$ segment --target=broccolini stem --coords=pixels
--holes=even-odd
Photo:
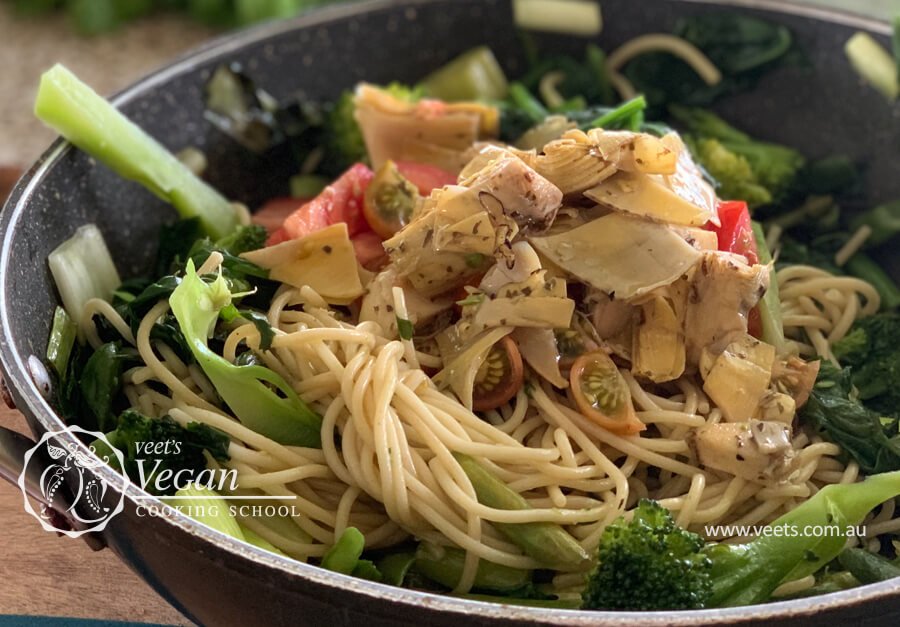
[[[881,310],[892,310],[900,306],[900,289],[891,277],[873,260],[868,255],[858,252],[847,262],[845,267],[850,274],[868,282],[874,287],[881,297]]]
[[[321,568],[348,575],[352,574],[358,563],[363,551],[365,542],[363,534],[354,527],[347,527],[338,540],[324,555],[321,562]]]
[[[559,525],[551,522],[507,523],[492,522],[496,528],[527,555],[549,568],[567,571],[577,571],[588,567],[590,557],[576,540]],[[526,500],[516,492],[507,486],[471,457],[461,453],[454,453],[454,457],[461,466],[471,482],[480,503],[494,509],[518,510],[531,509]]]
[[[786,343],[783,329],[782,312],[777,278],[774,267],[770,266],[769,274],[770,278],[769,286],[759,304],[760,318],[762,330],[762,340],[774,346],[778,354],[784,354],[786,350]],[[759,261],[761,264],[768,265],[772,263],[772,256],[767,246],[762,226],[759,222],[753,221],[752,226],[753,235],[756,241]]]
[[[550,114],[543,106],[528,90],[525,86],[517,82],[509,85],[509,96],[514,105],[527,114],[533,122],[537,123],[545,119]]]
[[[900,577],[900,567],[881,557],[859,548],[848,548],[838,556],[838,562],[863,584],[875,583],[896,577]]]
[[[442,547],[421,543],[415,554],[415,569],[424,576],[450,589],[456,588],[463,574],[466,555],[463,550],[447,547]],[[531,571],[518,569],[480,559],[473,585],[475,589],[506,592],[521,588],[531,581]]]

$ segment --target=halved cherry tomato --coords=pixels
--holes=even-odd
[[[574,362],[570,371],[570,388],[576,404],[581,414],[611,432],[622,435],[631,435],[647,429],[636,415],[628,386],[615,364],[606,352],[599,350],[582,355]]]
[[[711,228],[717,234],[719,250],[743,255],[751,265],[759,262],[758,250],[752,230],[751,219],[747,203],[743,201],[720,201],[718,208],[718,213],[721,226]],[[760,313],[757,305],[748,313],[748,332],[755,337],[760,338],[762,329]]]
[[[418,188],[402,175],[393,161],[387,160],[374,176],[364,195],[364,216],[372,230],[385,239],[391,237],[408,223],[420,198]]]
[[[510,400],[518,391],[522,387],[524,379],[524,370],[521,355],[515,343],[510,337],[506,336],[496,343],[492,348],[477,372],[474,385],[472,406],[475,411],[487,411],[499,407]]]
[[[322,191],[317,197],[306,203],[285,219],[283,226],[290,238],[298,238],[331,225],[342,222],[346,223],[351,237],[361,232],[370,230],[363,214],[363,200],[365,192],[373,177],[372,171],[366,166],[358,163],[350,168],[336,180]]]
[[[447,185],[453,185],[457,183],[457,176],[453,173],[432,165],[405,161],[396,161],[396,166],[400,174],[406,179],[418,188],[419,193],[423,196],[428,196],[434,189],[443,187]]]

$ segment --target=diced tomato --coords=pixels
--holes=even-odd
[[[267,239],[265,245],[268,246],[273,246],[292,239],[284,228],[279,228],[271,233]]]
[[[755,239],[752,231],[751,220],[747,203],[743,201],[721,201],[718,207],[718,211],[721,227],[712,226],[712,230],[717,234],[719,250],[736,253],[745,256],[750,264],[756,264],[759,260]]]
[[[315,198],[304,204],[285,219],[283,227],[290,238],[298,238],[331,225],[342,222],[346,223],[351,237],[369,229],[363,214],[364,193],[374,173],[364,164],[355,164],[325,189]]]
[[[364,231],[350,239],[354,247],[356,258],[362,266],[368,269],[373,269],[380,264],[382,259],[386,256],[381,237],[373,231]]]
[[[252,215],[252,221],[257,224],[264,226],[270,234],[281,228],[286,218],[294,212],[304,204],[306,200],[289,197],[277,197],[268,201]]]
[[[719,203],[718,211],[721,227],[711,227],[717,234],[719,250],[743,255],[751,265],[759,263],[758,250],[752,228],[750,213],[746,201],[723,201]],[[760,338],[762,330],[760,312],[758,305],[748,313],[748,332],[755,337]]]
[[[446,185],[452,185],[457,183],[457,175],[432,165],[405,161],[396,161],[396,165],[401,175],[417,187],[421,195],[428,196],[433,189],[442,187]]]

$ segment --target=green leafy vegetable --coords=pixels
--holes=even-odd
[[[634,511],[632,520],[627,522],[622,517],[604,529],[597,556],[598,564],[590,575],[582,596],[584,609],[635,610],[645,611],[705,608],[712,593],[711,573],[712,561],[700,551],[705,543],[701,537],[678,527],[669,512],[654,501],[642,500]]]
[[[789,51],[792,45],[792,35],[788,28],[783,25],[750,16],[733,13],[708,13],[680,19],[675,28],[675,34],[692,43],[702,50],[723,73],[730,75],[756,70],[779,59]]]
[[[98,429],[104,432],[114,428],[116,423],[114,407],[122,386],[121,374],[129,364],[135,364],[139,362],[137,351],[129,347],[123,347],[120,342],[112,342],[99,346],[88,359],[80,376],[80,390],[87,407],[93,415]]]
[[[876,473],[900,469],[900,438],[897,434],[897,424],[896,419],[883,424],[880,414],[869,409],[852,395],[850,368],[842,370],[827,362],[823,362],[820,367],[818,378],[807,403],[797,412],[801,420],[822,430],[828,439],[840,445],[843,451],[857,462],[864,473]],[[852,345],[848,342],[845,346],[849,352]]]
[[[203,237],[202,227],[198,218],[189,218],[167,225],[163,225],[160,229],[159,242],[154,273],[157,277],[167,275],[182,268],[187,259],[188,254],[195,242]]]
[[[35,107],[36,115],[74,144],[111,168],[125,178],[138,182],[162,199],[172,204],[184,218],[198,217],[207,233],[216,238],[224,237],[237,227],[237,217],[233,208],[224,197],[196,176],[171,153],[60,64],[42,75]]]
[[[184,278],[169,298],[171,308],[196,360],[228,406],[245,426],[282,444],[313,447],[320,446],[320,416],[308,408],[289,385],[276,373],[262,366],[239,366],[229,362],[208,348],[207,340],[222,308],[230,304],[232,297],[224,278],[220,276],[208,284],[201,280],[194,268],[193,262],[189,261]]]
[[[687,63],[668,53],[652,53],[640,55],[625,66],[623,73],[647,99],[652,113],[657,114],[666,106],[675,103],[697,106],[706,106],[723,96],[744,91],[753,87],[761,75],[788,60],[793,49],[793,38],[789,30],[782,25],[744,14],[730,13],[705,13],[680,19],[673,33],[699,48],[722,73],[722,80],[714,85],[707,85]]]
[[[123,471],[135,482],[141,481],[142,474],[147,483],[143,487],[152,493],[156,491],[155,477],[165,470],[176,472],[182,470],[197,473],[206,468],[205,451],[218,461],[229,461],[228,451],[229,439],[227,435],[202,423],[193,422],[184,427],[167,415],[157,419],[149,418],[132,409],[127,409],[118,418],[116,429],[105,434],[109,444],[122,452],[124,459]],[[92,444],[102,455],[105,445],[101,439]],[[113,466],[117,466],[116,457],[110,457]]]

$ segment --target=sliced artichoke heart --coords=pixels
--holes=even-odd
[[[619,213],[613,213],[566,232],[546,237],[532,237],[528,239],[538,252],[561,269],[586,283],[619,299],[627,300],[673,282],[693,267],[702,255],[669,227]]]
[[[722,353],[714,357],[707,350],[700,362],[701,374],[704,378],[703,390],[721,411],[726,421],[733,422],[743,422],[756,415],[761,402],[768,391],[775,359],[775,348],[745,333],[742,338],[729,344]]]
[[[241,256],[262,267],[270,270],[269,278],[300,288],[307,285],[317,292],[327,303],[342,305],[350,303],[364,293],[353,245],[349,237],[346,223],[337,223],[303,237],[242,254]]]
[[[568,387],[568,381],[561,375],[559,365],[560,355],[554,330],[547,328],[516,328],[512,336],[517,345],[523,358],[537,375],[546,380],[555,387],[562,389]]]
[[[397,98],[388,91],[368,84],[360,84],[355,93],[355,116],[361,130],[372,165],[376,170],[388,159],[432,164],[457,173],[465,164],[465,152],[482,135],[490,135],[496,132],[498,115],[496,108],[476,103],[458,103],[451,105],[437,101],[425,100],[415,103]]]
[[[484,301],[478,308],[474,315],[475,323],[486,327],[503,326],[549,328],[556,328],[565,327],[571,319],[575,306],[575,302],[569,298],[546,297],[531,297],[519,296],[511,298],[496,298]]]
[[[745,422],[719,423],[706,426],[692,433],[689,442],[699,461],[705,467],[723,471],[752,481],[771,482],[784,479],[792,470],[795,453],[791,440],[792,434],[790,425],[779,422],[750,420]]]
[[[654,294],[646,301],[641,304],[641,323],[634,328],[632,369],[633,373],[659,383],[670,381],[678,378],[684,373],[686,360],[684,336],[682,330],[682,322],[676,311],[675,305],[661,294]]]

